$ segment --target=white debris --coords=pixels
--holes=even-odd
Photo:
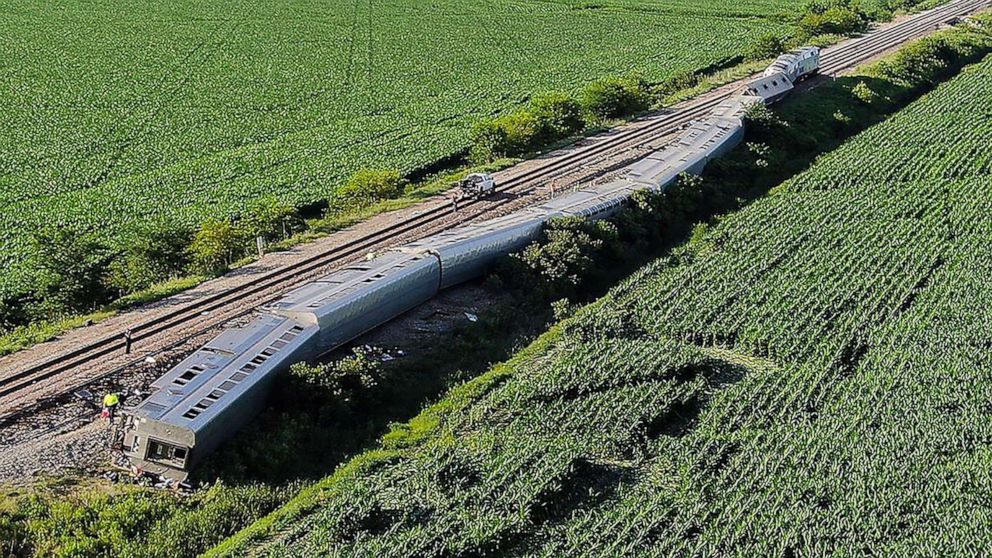
[[[469,321],[473,322],[477,322],[479,317],[475,314],[467,312],[464,312],[464,314]]]

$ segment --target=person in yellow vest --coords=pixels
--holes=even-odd
[[[116,393],[110,392],[105,395],[103,399],[103,410],[101,415],[111,421],[114,419],[119,402],[119,397]]]

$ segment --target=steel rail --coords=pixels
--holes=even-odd
[[[212,311],[315,271],[341,262],[387,242],[390,238],[411,232],[456,212],[450,204],[444,203],[429,208],[405,220],[263,275],[249,283],[224,290],[132,327],[134,341],[144,340],[187,323],[192,318]],[[737,93],[731,91],[697,102],[690,102],[669,113],[665,113],[648,124],[630,129],[510,177],[503,181],[497,191],[516,196],[487,202],[482,212],[511,203],[521,195],[535,190],[540,182],[559,172],[570,170],[594,157],[639,147],[657,140],[659,135],[672,134]],[[920,32],[992,4],[992,0],[959,0],[922,13],[906,21],[824,51],[820,73],[828,75],[849,68],[915,36]],[[121,349],[125,344],[121,336],[108,336],[0,379],[0,397],[4,397]],[[140,361],[136,359],[98,377],[86,379],[64,392],[68,393],[102,379]],[[186,336],[168,348],[219,325],[214,323]],[[467,215],[440,229],[454,228],[478,215]],[[473,200],[462,205],[463,209],[480,205],[483,200]],[[234,316],[228,316],[225,321],[250,313],[254,307]],[[281,294],[267,299],[262,305],[279,298]],[[1,422],[12,413],[0,415]],[[287,290],[296,284],[287,284]]]

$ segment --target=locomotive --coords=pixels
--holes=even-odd
[[[438,291],[483,275],[496,260],[537,240],[545,222],[555,217],[579,216],[591,219],[607,218],[620,210],[632,194],[639,190],[662,191],[684,173],[699,174],[710,160],[727,152],[743,141],[745,112],[754,104],[770,104],[786,96],[798,81],[815,74],[819,68],[819,48],[808,47],[781,56],[763,75],[749,82],[743,93],[725,100],[705,119],[692,123],[678,140],[634,163],[622,177],[603,185],[587,185],[571,193],[501,217],[465,225],[418,240],[365,261],[355,263],[298,288],[272,304],[260,309],[248,324],[227,329],[156,380],[150,397],[124,412],[123,440],[118,451],[134,474],[152,474],[169,481],[184,481],[190,470],[260,412],[274,377],[295,362],[314,359],[432,298]],[[470,186],[488,194],[494,184],[488,176],[474,177]]]

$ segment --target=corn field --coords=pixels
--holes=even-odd
[[[655,262],[547,335],[547,346],[509,364],[510,372],[461,410],[450,412],[425,439],[401,448],[361,473],[346,477],[298,513],[298,519],[259,552],[298,556],[666,556],[979,555],[992,545],[992,420],[992,333],[992,193],[989,188],[992,168],[992,57],[817,161],[809,170],[718,225],[679,256]]]
[[[472,122],[522,104],[531,95],[553,89],[573,91],[606,74],[640,74],[653,82],[730,59],[758,35],[788,29],[778,14],[801,4],[796,0],[743,0],[729,10],[718,0],[495,1],[485,0],[297,0],[274,2],[251,0],[142,2],[138,3],[14,0],[0,16],[0,84],[0,295],[29,282],[27,234],[46,224],[97,233],[113,245],[124,244],[128,226],[155,218],[195,226],[207,218],[233,215],[253,199],[272,194],[294,204],[324,201],[337,185],[359,168],[387,168],[411,173],[467,149]]]

